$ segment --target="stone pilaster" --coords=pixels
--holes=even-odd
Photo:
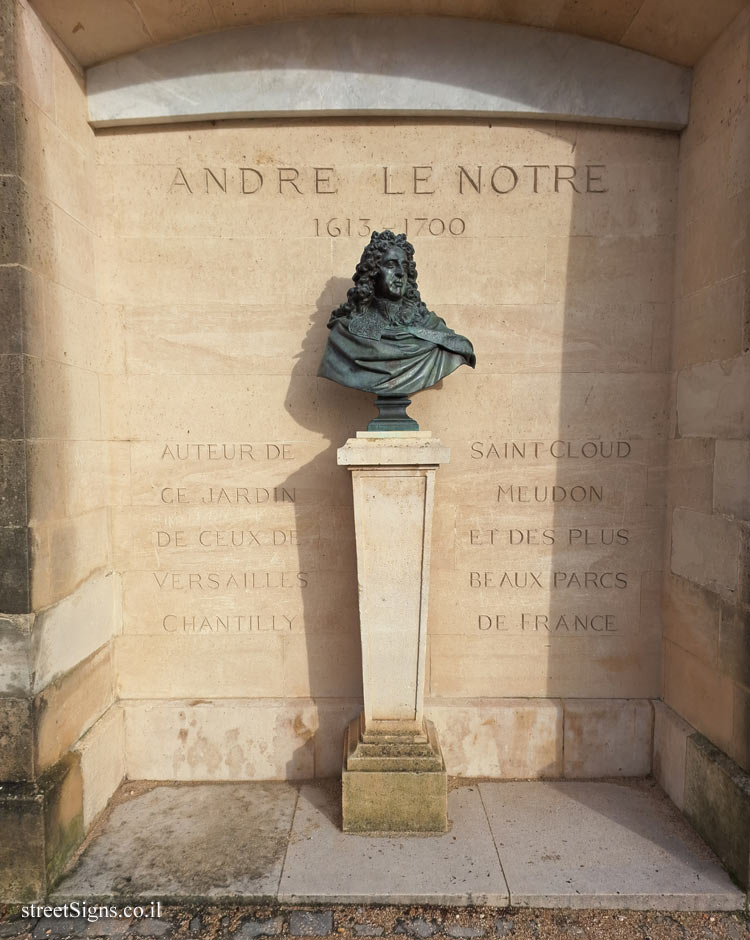
[[[17,116],[22,104],[18,78],[21,36],[20,9],[15,0],[0,0],[0,277],[0,833],[0,900],[14,902],[42,898],[83,836],[81,807],[82,791],[79,754],[69,753],[42,772],[38,769],[35,749],[39,702],[34,702],[32,638],[34,623],[31,589],[25,376],[30,299],[28,243],[32,227],[29,191],[24,181],[25,154],[17,134]],[[25,48],[26,58],[33,57],[33,49]]]

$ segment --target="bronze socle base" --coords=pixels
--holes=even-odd
[[[412,400],[404,396],[385,396],[379,395],[374,403],[378,410],[378,417],[371,420],[367,427],[367,431],[415,431],[420,429],[418,423],[407,415],[406,410]]]

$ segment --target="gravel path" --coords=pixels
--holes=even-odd
[[[365,937],[394,937],[426,940],[473,940],[503,938],[510,940],[694,940],[750,940],[750,921],[744,913],[667,913],[617,911],[508,910],[489,908],[334,906],[296,908],[271,906],[230,907],[181,905],[165,907],[159,919],[125,920],[98,920],[89,924],[83,919],[50,918],[22,920],[14,910],[0,910],[0,940],[93,940],[98,937],[120,940],[131,938],[165,940],[253,940],[260,937],[323,937],[347,940]]]

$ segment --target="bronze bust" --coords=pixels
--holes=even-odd
[[[409,395],[435,384],[463,364],[474,367],[476,361],[472,345],[469,340],[449,329],[444,321],[425,306],[418,291],[414,249],[404,235],[386,231],[373,233],[359,261],[345,302],[332,312],[328,325],[330,333],[318,374],[340,384],[376,394],[380,417],[369,423],[368,430],[416,429],[419,425],[405,414]]]

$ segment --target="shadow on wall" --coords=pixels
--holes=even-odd
[[[588,190],[564,178],[552,202],[540,200],[530,209],[537,221],[522,220],[525,245],[535,252],[541,283],[534,286],[535,303],[519,302],[517,293],[487,297],[463,310],[450,304],[434,304],[457,331],[475,339],[480,368],[422,396],[418,413],[454,450],[454,462],[438,478],[432,568],[431,624],[440,608],[440,626],[431,636],[430,696],[458,696],[470,710],[513,697],[562,700],[564,742],[557,743],[562,765],[538,767],[536,773],[582,777],[649,773],[653,714],[646,700],[660,696],[660,594],[669,382],[667,374],[675,204],[677,138],[668,132],[582,125],[538,125],[559,162],[574,168],[573,181],[586,180],[587,166],[601,167],[601,182]],[[351,484],[347,470],[336,466],[336,449],[373,415],[370,397],[319,378],[310,386],[325,347],[329,312],[344,298],[350,279],[335,277],[325,283],[291,376],[284,406],[297,424],[322,442],[321,450],[283,482],[295,499],[299,570],[309,579],[302,592],[305,655],[285,664],[287,698],[314,698],[319,722],[314,743],[316,776],[338,773],[343,726],[361,707],[361,676]],[[477,464],[467,458],[471,434],[504,425],[508,450],[483,467],[484,493],[493,486],[492,523],[504,532],[505,550],[464,551],[460,541],[468,539],[467,513],[488,511],[478,492]],[[537,575],[543,590],[483,591],[481,604],[504,609],[511,629],[492,637],[467,624],[466,598],[475,606],[481,592],[450,591],[450,583],[465,583],[470,565]],[[501,214],[488,286],[509,275],[503,260],[516,236],[508,202],[496,201],[494,211]],[[479,730],[497,750],[501,776],[506,775],[507,743],[502,728],[486,729]],[[493,411],[508,387],[510,419]],[[457,755],[466,736],[456,725],[452,730]],[[487,399],[488,407],[468,414],[469,402]],[[465,560],[453,563],[449,538]]]
[[[483,295],[464,307],[438,307],[453,328],[475,341],[478,371],[447,380],[442,405],[427,391],[423,400],[433,428],[452,449],[451,464],[437,476],[430,604],[431,706],[438,709],[448,764],[502,777],[550,776],[593,777],[649,773],[653,714],[648,699],[660,696],[660,609],[665,473],[664,459],[669,407],[668,357],[678,138],[670,132],[601,126],[539,123],[517,140],[526,162],[532,152],[547,175],[547,188],[495,198],[483,226],[473,251],[492,245],[483,259],[472,259],[482,278],[466,278],[467,291],[479,284]],[[458,401],[461,381],[467,397],[448,425],[441,416]],[[486,135],[495,147],[513,127],[502,123]],[[438,549],[454,539],[455,559]]]
[[[579,698],[658,698],[661,693],[661,626],[660,607],[669,408],[669,349],[676,204],[678,137],[672,132],[568,125],[559,127],[559,135],[569,141],[576,166],[608,163],[602,196],[574,194],[565,267],[557,428],[549,427],[548,463],[554,468],[553,519],[554,543],[551,547],[552,589],[548,625],[548,694]],[[592,713],[592,734],[614,719]],[[649,739],[630,742],[633,747],[651,746]]]
[[[557,426],[545,428],[547,475],[553,482],[550,555],[550,606],[536,640],[547,646],[547,695],[563,697],[563,776],[573,777],[646,775],[651,772],[653,711],[647,699],[661,698],[661,587],[666,495],[666,453],[670,402],[669,353],[676,204],[678,137],[672,132],[565,125],[558,132],[569,141],[575,165],[606,164],[606,191],[601,197],[573,194],[564,282]]]
[[[296,380],[316,375],[327,340],[327,325],[331,310],[345,298],[351,279],[330,277],[316,302],[309,329],[292,371],[284,406],[297,425],[323,438],[321,451],[285,479],[283,486],[294,494],[299,571],[306,581],[302,594],[305,664],[306,676],[296,675],[288,696],[310,696],[317,704],[318,724],[314,740],[315,776],[335,776],[340,772],[341,746],[345,725],[363,709],[355,537],[350,471],[337,465],[336,450],[359,429],[366,427],[372,409],[368,396],[319,377],[314,384],[314,401],[300,401],[306,384]]]

